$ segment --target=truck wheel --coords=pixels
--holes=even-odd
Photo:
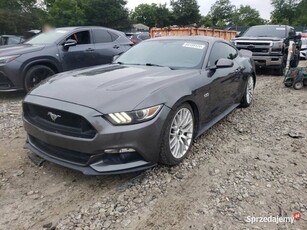
[[[37,65],[32,67],[27,71],[27,72],[25,76],[24,83],[24,85],[26,92],[29,92],[32,88],[38,84],[43,80],[55,74],[55,72],[50,68],[44,65]]]
[[[281,76],[285,75],[285,73],[287,62],[287,56],[286,53],[283,57],[283,59],[282,63],[280,67],[275,69],[275,72],[277,76]]]
[[[290,67],[294,68],[298,66],[299,62],[299,57],[300,56],[296,55],[294,57],[290,62]]]

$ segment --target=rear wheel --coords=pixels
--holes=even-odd
[[[180,163],[187,155],[191,147],[193,139],[194,133],[194,118],[193,111],[191,107],[188,103],[185,103],[180,106],[174,111],[171,111],[169,117],[166,122],[167,122],[166,129],[163,137],[160,156],[160,162],[164,164],[171,165],[175,165]]]
[[[29,91],[43,80],[55,74],[55,72],[50,68],[44,65],[39,65],[31,67],[27,72],[24,81],[24,86],[26,91],[29,92]]]
[[[254,93],[254,80],[253,76],[249,75],[247,81],[246,89],[244,93],[243,97],[241,101],[240,107],[246,108],[250,106],[252,104]]]

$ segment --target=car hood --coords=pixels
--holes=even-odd
[[[12,45],[0,46],[0,57],[14,55],[18,55],[33,52],[41,50],[46,46],[42,45],[38,45],[22,44],[18,44],[16,45]]]
[[[170,84],[173,84],[177,81],[181,81],[186,77],[199,73],[199,70],[172,70],[167,67],[137,66],[128,66],[115,64],[111,64],[62,73],[50,78],[31,91],[30,95],[45,97],[77,104],[92,108],[102,113],[108,113],[126,111],[131,111],[137,108],[140,103],[157,91]],[[156,104],[160,103],[164,103],[164,101],[156,101]]]
[[[245,40],[252,40],[267,41],[279,41],[283,40],[283,38],[275,37],[241,37],[233,39],[236,41]]]

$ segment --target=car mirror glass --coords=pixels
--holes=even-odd
[[[70,39],[66,40],[66,41],[63,46],[65,47],[63,48],[69,48],[71,46],[76,46],[77,45],[77,41],[72,39]]]
[[[216,64],[216,68],[228,68],[233,66],[234,64],[232,60],[224,58],[222,58],[218,60]]]

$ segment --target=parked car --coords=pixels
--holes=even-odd
[[[246,107],[251,106],[256,79],[255,71],[250,51],[239,51],[230,44],[224,40],[211,37],[164,37],[147,40],[132,48],[122,55],[112,64],[72,71],[56,75],[46,80],[27,95],[23,103],[24,121],[24,126],[28,136],[26,147],[39,156],[47,160],[91,175],[100,174],[122,173],[145,169],[154,166],[159,162],[169,165],[175,165],[181,162],[189,153],[193,140],[239,106]]]
[[[111,29],[100,27],[67,27],[55,29],[45,33],[41,33],[22,44],[8,47],[0,47],[0,91],[8,91],[25,89],[27,92],[42,80],[57,73],[74,69],[102,64],[111,63],[114,56],[118,55],[128,50],[132,44],[127,38],[124,33]]]
[[[22,36],[8,35],[3,35],[1,36],[0,37],[0,44],[1,46],[6,45],[21,44],[25,40]]]
[[[307,60],[307,33],[303,33],[302,35],[301,42],[302,40],[302,44],[300,52],[300,59],[305,60]]]
[[[133,42],[135,44],[137,44],[145,40],[150,39],[150,34],[147,32],[138,32],[136,33],[126,33],[126,34],[132,43]]]
[[[300,45],[301,47],[300,35],[296,35],[294,28],[289,26],[283,25],[257,25],[249,28],[243,35],[232,40],[233,44],[239,49],[247,49],[253,52],[253,58],[257,67],[264,68],[270,68],[275,70],[278,75],[284,75],[287,62],[288,54],[290,49],[293,51],[291,55],[290,66],[295,67],[299,65]],[[290,40],[294,41],[291,45],[292,47],[290,48]]]

